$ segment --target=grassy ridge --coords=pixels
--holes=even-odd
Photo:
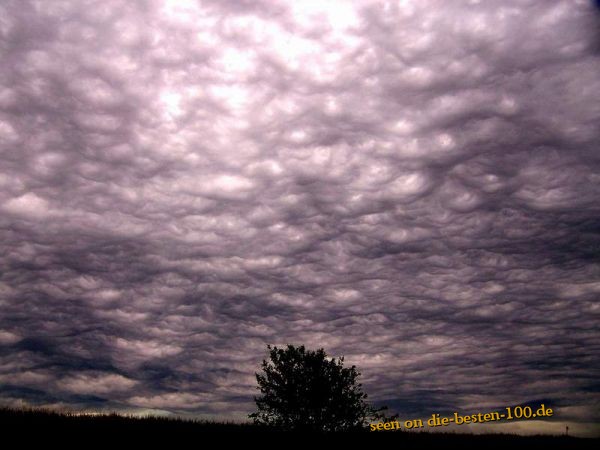
[[[0,426],[15,429],[59,430],[64,428],[73,431],[119,431],[142,432],[146,431],[159,432],[248,432],[267,431],[264,427],[256,426],[250,423],[219,422],[172,417],[150,416],[133,416],[114,413],[98,414],[84,414],[72,412],[60,412],[43,409],[30,409],[0,408]]]
[[[258,426],[248,423],[219,422],[189,419],[151,416],[143,417],[114,414],[98,414],[90,415],[60,412],[40,409],[22,409],[0,408],[0,426],[5,432],[26,435],[33,433],[44,435],[85,435],[88,439],[96,436],[117,435],[133,438],[159,436],[163,437],[190,436],[190,434],[221,433],[225,435],[233,433],[271,433],[280,431],[272,428]],[[370,432],[365,429],[365,433],[361,433],[367,441],[380,442],[384,439],[401,444],[429,445],[434,444],[450,444],[459,445],[474,444],[478,446],[492,444],[508,445],[519,444],[534,448],[599,448],[600,439],[584,439],[571,437],[542,435],[532,436],[521,436],[509,434],[489,434],[477,435],[450,433],[406,432],[402,431],[386,432]]]

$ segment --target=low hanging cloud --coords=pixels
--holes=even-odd
[[[361,369],[369,396],[408,417],[455,410],[466,412],[541,401],[555,406],[559,419],[581,434],[598,434],[598,328],[600,197],[600,116],[599,11],[588,1],[347,1],[325,2],[243,1],[7,1],[0,5],[0,395],[3,404],[61,405],[78,408],[153,411],[240,419],[253,410],[254,376],[267,345],[304,344],[343,356]]]

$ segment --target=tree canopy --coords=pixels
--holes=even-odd
[[[270,360],[262,360],[262,373],[255,373],[261,395],[255,398],[258,411],[249,415],[257,424],[274,426],[286,430],[336,431],[363,429],[371,420],[381,418],[384,408],[375,409],[366,402],[367,394],[362,392],[362,385],[357,381],[360,375],[355,366],[344,367],[344,358],[329,358],[322,348],[315,351],[307,350],[302,346],[288,345],[285,349],[268,346]]]

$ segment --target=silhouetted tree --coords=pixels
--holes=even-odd
[[[373,409],[366,401],[367,394],[363,393],[361,387],[357,380],[360,375],[355,366],[343,367],[344,358],[328,358],[323,348],[315,351],[306,350],[304,346],[296,347],[289,344],[286,349],[268,346],[270,361],[262,360],[262,373],[255,373],[261,395],[255,398],[258,411],[249,415],[257,424],[274,426],[286,430],[337,431],[362,429],[373,419],[381,419],[386,408]]]

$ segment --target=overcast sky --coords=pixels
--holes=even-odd
[[[254,409],[255,377],[267,345],[306,344],[357,365],[370,398],[406,418],[427,418],[433,413],[478,413],[512,405],[544,403],[555,408],[557,421],[513,423],[509,431],[563,431],[566,423],[578,434],[599,434],[600,158],[600,39],[598,11],[590,0],[438,1],[112,1],[0,0],[0,400],[1,404],[63,406],[82,409],[184,414],[240,420]],[[482,431],[483,424],[459,430]]]

